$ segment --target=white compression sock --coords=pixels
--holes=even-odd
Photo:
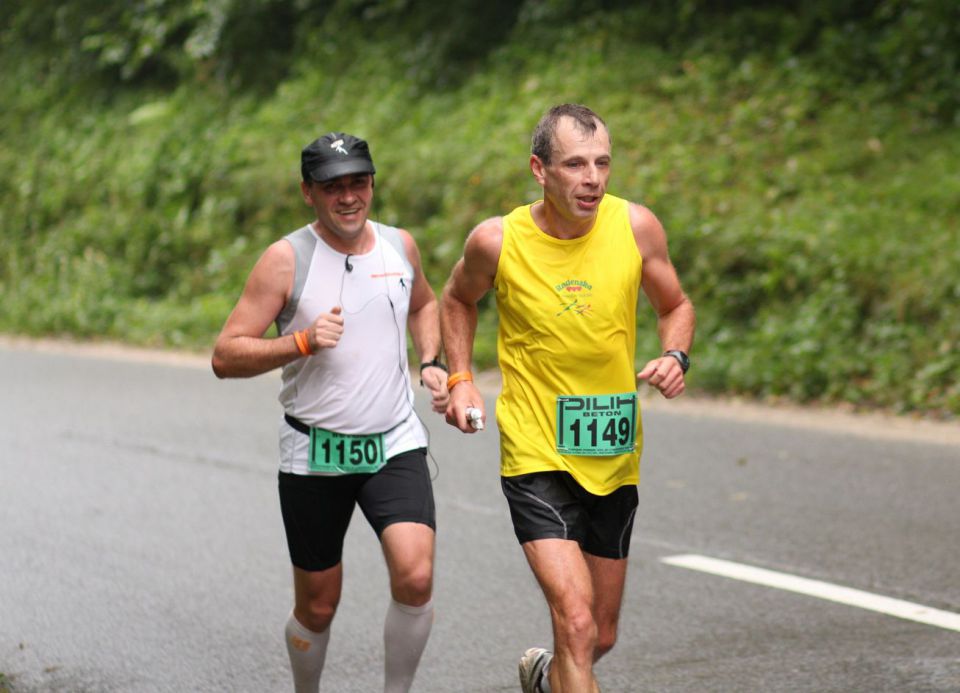
[[[292,612],[285,626],[285,640],[289,656],[294,683],[295,693],[317,693],[330,635],[330,627],[321,633],[314,632],[301,625]]]
[[[411,686],[422,654],[429,636],[433,622],[433,607],[432,600],[421,606],[410,606],[401,604],[392,599],[385,618],[384,633],[385,661],[385,693],[407,693]]]

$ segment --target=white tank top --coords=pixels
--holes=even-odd
[[[426,433],[413,409],[414,398],[408,368],[406,330],[413,271],[405,255],[398,229],[374,223],[375,243],[368,253],[348,257],[333,249],[308,226],[287,236],[297,259],[293,294],[277,321],[278,329],[283,336],[310,326],[319,314],[340,305],[345,329],[337,346],[291,362],[282,368],[282,386],[279,396],[284,412],[308,425],[346,434],[384,433],[384,451],[387,458],[427,445]],[[293,429],[282,419],[280,426],[280,471],[308,475],[309,436]]]

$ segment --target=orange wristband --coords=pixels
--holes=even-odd
[[[453,389],[455,385],[461,382],[473,382],[473,377],[471,372],[467,371],[462,371],[450,374],[447,381],[447,385],[448,391]]]
[[[301,355],[308,356],[312,354],[306,332],[305,330],[293,333],[296,345]]]

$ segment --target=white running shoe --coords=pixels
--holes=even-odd
[[[536,647],[526,650],[519,663],[519,675],[522,693],[542,693],[539,684],[544,673],[545,668],[553,657],[553,653],[543,648]]]

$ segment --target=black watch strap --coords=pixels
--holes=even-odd
[[[445,372],[449,372],[447,366],[440,361],[438,357],[434,357],[431,361],[427,362],[422,362],[420,365],[420,372],[421,374],[420,385],[423,386],[422,373],[423,370],[428,367],[435,367],[440,369]]]
[[[690,360],[687,354],[680,350],[668,350],[663,352],[662,356],[670,356],[676,359],[679,363],[683,372],[686,373],[690,366]]]

